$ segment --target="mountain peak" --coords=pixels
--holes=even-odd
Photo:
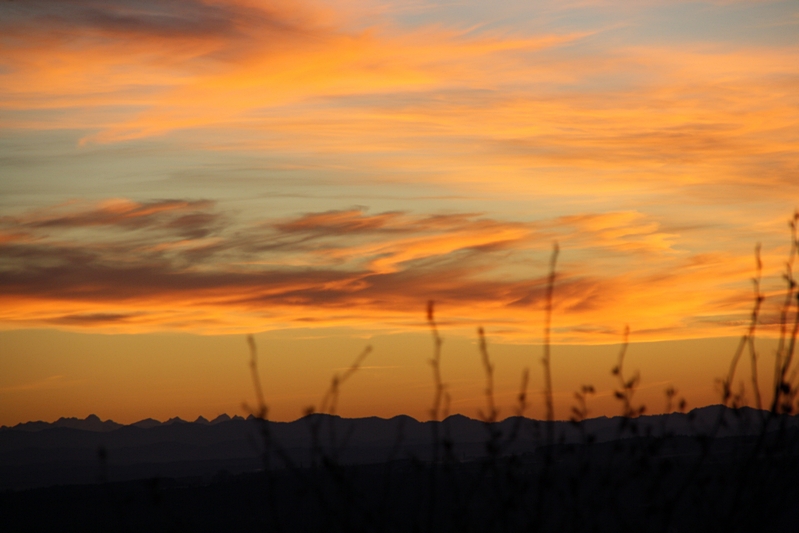
[[[92,414],[83,419],[72,417],[62,417],[52,423],[40,421],[23,423],[14,426],[14,429],[19,429],[25,431],[40,431],[52,428],[66,428],[97,432],[105,432],[112,431],[123,426],[111,420],[102,421],[97,415]]]
[[[216,424],[229,421],[232,419],[227,414],[223,413],[218,416],[211,421],[210,424]]]

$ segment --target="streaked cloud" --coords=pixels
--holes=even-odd
[[[115,143],[168,136],[204,150],[280,153],[294,162],[315,160],[325,172],[344,164],[368,174],[403,173],[411,179],[434,180],[448,187],[496,191],[511,197],[521,194],[565,195],[563,184],[618,196],[658,189],[681,194],[687,189],[704,203],[715,203],[721,194],[797,195],[795,141],[791,133],[799,124],[799,77],[795,72],[796,44],[735,44],[687,38],[682,42],[651,42],[638,33],[623,40],[617,22],[555,24],[593,4],[543,5],[541,17],[518,17],[530,8],[513,3],[497,12],[501,23],[472,27],[466,21],[442,23],[433,14],[447,6],[349,3],[278,2],[274,3],[178,1],[142,2],[119,0],[107,4],[87,1],[4,3],[9,36],[4,42],[4,73],[0,77],[7,126],[23,129],[81,129],[83,142]],[[704,17],[736,10],[736,6],[708,4]],[[427,13],[410,26],[396,11]],[[653,24],[640,6],[631,25]],[[609,2],[615,17],[623,15],[616,2]],[[366,26],[356,13],[373,13]],[[747,21],[732,19],[744,29]]]
[[[2,219],[3,234],[27,236],[1,243],[0,282],[4,310],[0,317],[7,327],[51,327],[129,332],[180,330],[207,333],[228,333],[314,326],[350,326],[357,329],[403,330],[422,327],[425,301],[439,301],[443,327],[460,328],[484,324],[511,340],[536,338],[540,324],[551,241],[558,239],[564,248],[556,292],[557,338],[564,341],[614,342],[621,324],[630,323],[643,339],[734,334],[743,322],[748,301],[739,288],[746,278],[750,262],[724,254],[695,255],[673,247],[678,234],[661,232],[659,223],[635,212],[572,216],[532,222],[509,222],[479,214],[419,215],[407,212],[369,213],[362,209],[308,213],[291,218],[242,223],[223,213],[210,201],[161,200],[146,202],[116,199],[94,205],[74,204]],[[100,231],[99,236],[74,231]]]

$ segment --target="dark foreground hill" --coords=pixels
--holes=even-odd
[[[0,430],[0,477],[6,488],[0,494],[0,528],[9,531],[554,531],[794,531],[799,524],[799,425],[796,417],[775,417],[749,409],[735,411],[716,406],[679,414],[623,419],[591,419],[578,424],[558,422],[551,425],[526,419],[510,419],[491,425],[456,415],[440,423],[421,423],[407,417],[348,420],[319,414],[289,423],[265,423],[255,420],[160,424],[91,431],[69,427]]]

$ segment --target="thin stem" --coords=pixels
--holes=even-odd
[[[494,367],[489,358],[485,336],[483,328],[479,326],[478,332],[480,347],[482,361],[486,376],[486,387],[485,391],[487,406],[487,413],[481,414],[484,421],[490,423],[496,422],[497,412],[495,405],[493,390],[493,375]]]
[[[434,387],[434,401],[430,412],[432,420],[438,421],[441,408],[441,404],[444,397],[444,386],[442,382],[440,369],[441,351],[441,346],[443,341],[438,332],[437,326],[434,316],[434,300],[429,300],[427,308],[427,319],[430,327],[434,342],[434,354],[430,362],[433,369]]]
[[[257,401],[257,411],[253,413],[256,418],[266,419],[268,409],[265,402],[265,398],[262,390],[258,368],[258,361],[257,348],[254,339],[252,335],[248,335],[247,340],[250,351],[250,368]]]
[[[643,412],[642,409],[634,409],[632,406],[632,397],[639,380],[639,375],[637,372],[630,380],[625,380],[623,369],[624,360],[629,343],[629,325],[625,325],[623,337],[623,342],[619,354],[618,363],[612,370],[612,374],[618,377],[622,391],[615,391],[615,396],[623,402],[623,416],[627,418],[635,417]]]
[[[760,284],[762,273],[762,263],[760,255],[761,245],[758,243],[755,249],[757,271],[757,275],[753,280],[755,296],[755,306],[747,338],[750,356],[751,366],[751,374],[756,404],[758,410],[762,410],[762,404],[758,381],[757,364],[757,353],[755,347],[755,334],[760,307],[764,299],[764,297],[760,291]]]
[[[760,243],[755,248],[757,275],[753,279],[755,290],[755,302],[750,317],[750,322],[747,333],[742,337],[731,363],[727,378],[722,382],[723,390],[723,403],[725,407],[732,393],[732,385],[738,362],[742,354],[745,347],[749,347],[752,364],[753,383],[757,402],[759,407],[761,404],[759,388],[757,382],[756,352],[754,346],[754,340],[756,328],[759,317],[760,308],[764,298],[759,289],[760,279],[762,268],[762,263],[760,257]],[[775,402],[779,399],[775,397]]]
[[[779,373],[775,378],[775,398],[772,405],[772,409],[777,408],[779,403],[778,396],[784,394],[789,396],[789,407],[796,389],[795,380],[797,372],[796,367],[791,374],[790,379],[786,381],[786,375],[791,365],[796,344],[797,333],[799,333],[799,292],[796,292],[797,283],[793,273],[793,264],[799,249],[799,240],[797,236],[797,222],[799,222],[799,211],[797,211],[790,222],[791,234],[791,244],[788,261],[786,263],[786,272],[784,276],[788,286],[786,297],[781,314],[781,324],[780,341],[777,353],[778,364],[782,361]],[[786,346],[787,328],[787,317],[790,311],[790,307],[795,301],[796,307],[795,317],[792,330]]]
[[[362,363],[372,350],[371,346],[366,346],[361,353],[342,375],[336,374],[331,380],[331,385],[321,401],[319,412],[323,413],[327,412],[333,416],[336,412],[339,395],[339,387],[360,368]]]
[[[427,318],[434,341],[434,353],[430,363],[433,369],[434,393],[433,405],[430,412],[432,420],[431,426],[433,439],[432,462],[430,470],[430,488],[428,506],[428,528],[432,532],[437,504],[438,478],[439,449],[441,445],[439,434],[439,417],[442,400],[449,404],[449,398],[444,396],[444,387],[441,376],[440,365],[442,340],[438,332],[434,314],[434,301],[429,299],[427,307]],[[447,411],[450,406],[446,405]]]
[[[544,369],[545,390],[544,391],[546,411],[546,418],[549,423],[547,427],[551,427],[554,417],[553,391],[552,386],[550,358],[551,324],[553,305],[552,305],[554,286],[556,275],[556,265],[559,252],[559,245],[555,241],[550,261],[550,271],[548,277],[546,296],[546,304],[544,334],[544,355],[542,361]]]

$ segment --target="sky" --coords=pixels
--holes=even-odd
[[[270,417],[292,421],[321,399],[333,375],[341,374],[368,345],[373,350],[343,388],[338,411],[345,416],[431,416],[433,347],[425,309],[431,299],[443,345],[441,365],[452,411],[475,417],[484,406],[485,379],[475,331],[485,327],[501,417],[513,415],[524,369],[529,369],[527,416],[542,416],[542,343],[547,282],[554,243],[559,244],[552,314],[552,362],[556,417],[567,418],[575,390],[589,382],[598,388],[588,407],[594,416],[619,413],[611,373],[627,326],[630,330],[627,369],[642,373],[638,397],[653,413],[665,410],[664,389],[675,386],[691,407],[719,402],[718,386],[751,314],[758,244],[762,266],[759,360],[761,380],[773,363],[791,241],[788,223],[799,204],[799,5],[794,1],[627,2],[608,0],[478,2],[345,0],[28,0],[0,2],[0,424],[95,414],[128,423],[141,419],[245,414],[254,401],[246,335],[254,334]]]

